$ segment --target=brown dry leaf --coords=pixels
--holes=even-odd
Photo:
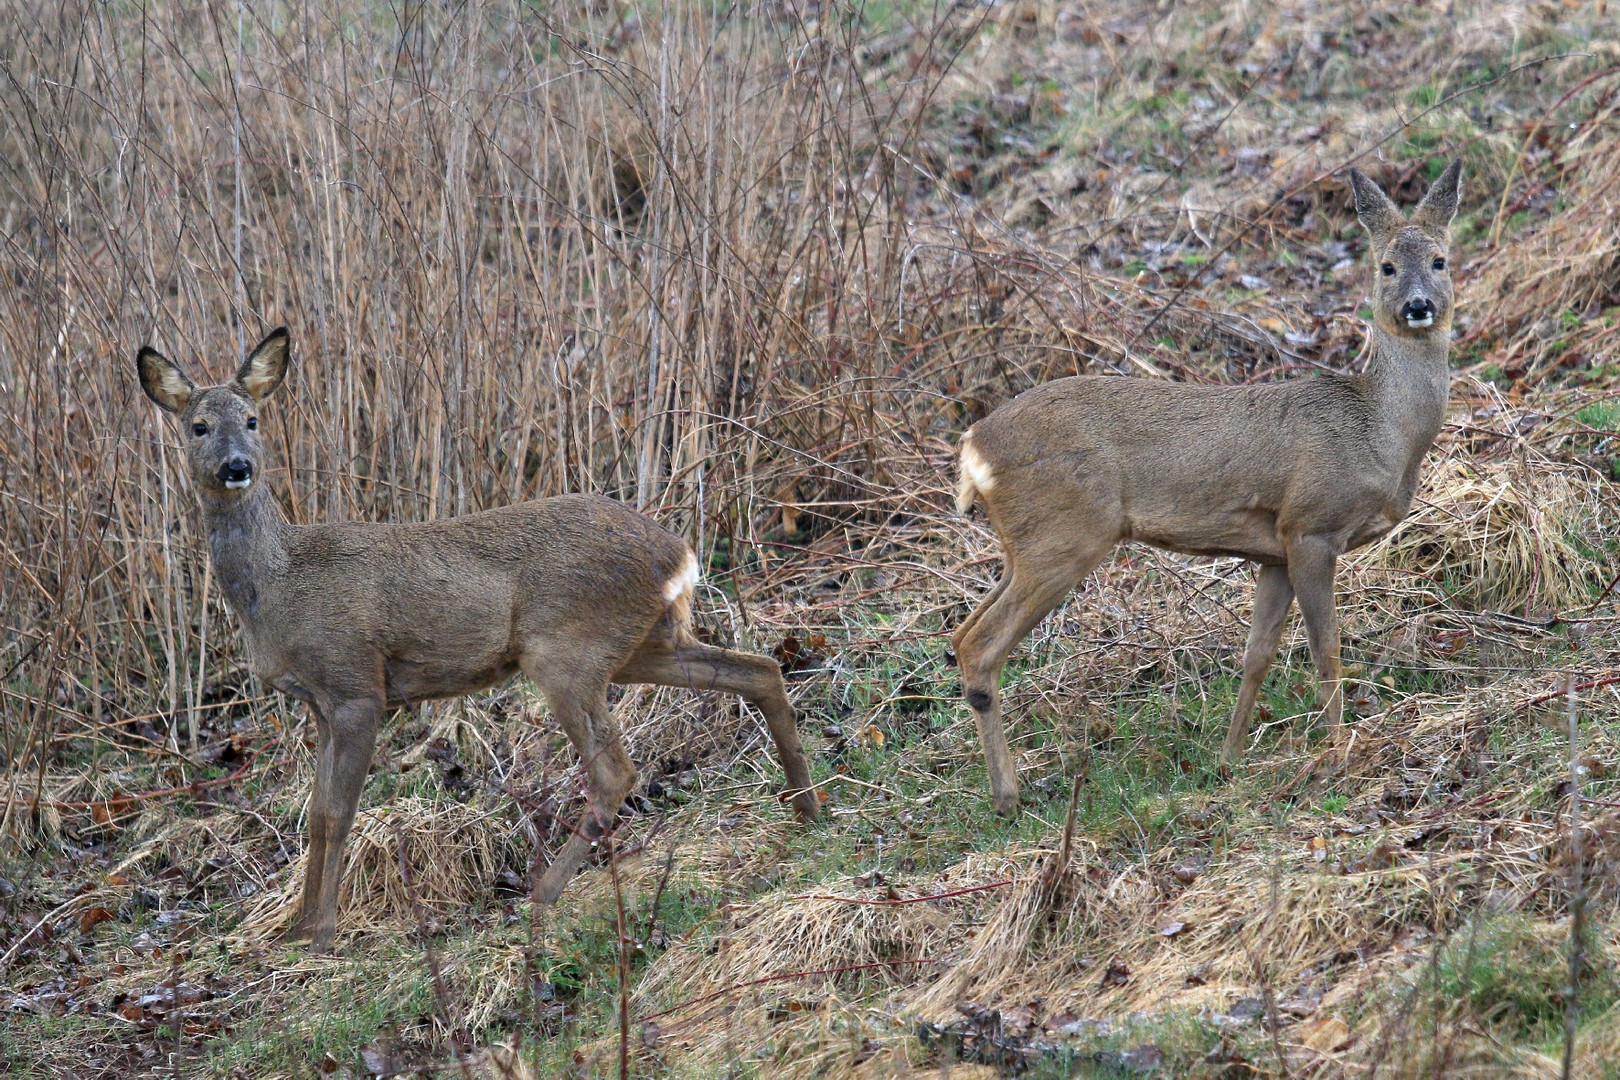
[[[104,907],[94,907],[81,914],[79,921],[79,929],[81,934],[87,934],[97,925],[103,922],[112,920],[116,918],[114,912]]]
[[[1346,868],[1347,872],[1356,873],[1385,869],[1397,864],[1400,860],[1395,851],[1386,843],[1380,843],[1364,855],[1350,863]]]
[[[1105,989],[1111,987],[1122,986],[1129,982],[1131,975],[1129,968],[1122,960],[1114,959],[1109,964],[1100,983],[1100,987]]]
[[[1334,1016],[1322,1016],[1299,1023],[1294,1029],[1295,1034],[1301,1044],[1321,1054],[1327,1054],[1347,1046],[1353,1037],[1353,1033],[1346,1023]]]
[[[1311,839],[1310,844],[1313,859],[1317,862],[1325,862],[1327,855],[1327,842],[1325,838],[1321,836],[1316,836]]]

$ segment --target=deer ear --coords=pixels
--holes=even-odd
[[[174,363],[149,346],[142,346],[137,355],[138,374],[143,391],[158,406],[170,412],[179,413],[185,409],[195,389],[194,385]]]
[[[1356,211],[1359,219],[1374,241],[1374,246],[1379,247],[1405,224],[1405,219],[1379,185],[1358,170],[1353,167],[1350,171]]]
[[[271,394],[283,381],[290,361],[289,348],[289,333],[286,327],[278,327],[262,340],[244,362],[237,374],[236,382],[256,403]]]
[[[1459,204],[1461,159],[1454,159],[1429,189],[1413,214],[1412,223],[1425,231],[1442,239],[1446,236]]]

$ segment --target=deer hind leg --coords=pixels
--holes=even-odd
[[[981,600],[979,604],[957,628],[953,635],[953,639],[967,633],[1000,596],[1005,591],[1010,577],[1010,573],[1004,573]]]
[[[1243,679],[1237,703],[1229,727],[1222,756],[1222,768],[1230,769],[1240,760],[1245,748],[1253,708],[1277,649],[1294,593],[1286,566],[1261,565],[1257,572],[1252,619],[1243,661]]]
[[[1288,573],[1305,625],[1312,658],[1318,674],[1318,701],[1327,720],[1331,744],[1337,745],[1342,738],[1343,693],[1341,684],[1340,639],[1336,616],[1334,591],[1337,551],[1325,541],[1315,538],[1306,538],[1291,546],[1288,552]]]
[[[572,836],[533,885],[532,898],[537,903],[549,905],[555,903],[599,839],[608,830],[636,780],[637,772],[624,746],[620,729],[611,717],[606,700],[606,680],[586,682],[576,679],[571,685],[554,689],[538,679],[558,720],[580,756],[588,777],[588,806]]]
[[[964,695],[974,712],[986,758],[993,803],[998,813],[1011,814],[1019,802],[1018,784],[1000,709],[999,684],[1002,667],[1014,647],[1052,610],[1056,607],[1106,553],[1106,545],[1090,551],[1041,560],[1025,557],[1015,560],[1009,549],[1004,581],[953,635],[953,645],[961,673]]]
[[[308,855],[301,917],[291,933],[311,940],[316,950],[330,950],[335,937],[345,841],[355,818],[360,795],[372,760],[376,729],[384,704],[380,698],[352,699],[316,714],[327,716],[324,736],[320,737],[314,790],[309,806],[311,844]]]
[[[764,714],[797,813],[802,821],[813,821],[819,814],[818,800],[812,785],[809,768],[779,668],[766,657],[690,642],[656,640],[650,640],[614,677],[614,682],[655,684],[702,690],[716,690],[742,697]]]

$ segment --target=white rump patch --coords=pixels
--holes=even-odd
[[[699,568],[695,553],[688,551],[682,569],[663,585],[663,598],[667,604],[673,604],[683,596],[690,596],[699,580]]]
[[[980,493],[987,493],[993,488],[994,480],[990,468],[971,443],[965,441],[960,454],[960,466],[963,473]]]

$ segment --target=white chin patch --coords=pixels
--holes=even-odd
[[[236,490],[248,488],[252,482],[251,478],[247,479],[225,481],[224,485],[227,489]]]
[[[1408,317],[1407,320],[1409,327],[1416,328],[1425,328],[1431,326],[1434,320],[1432,315],[1427,315],[1421,318],[1416,318]]]

